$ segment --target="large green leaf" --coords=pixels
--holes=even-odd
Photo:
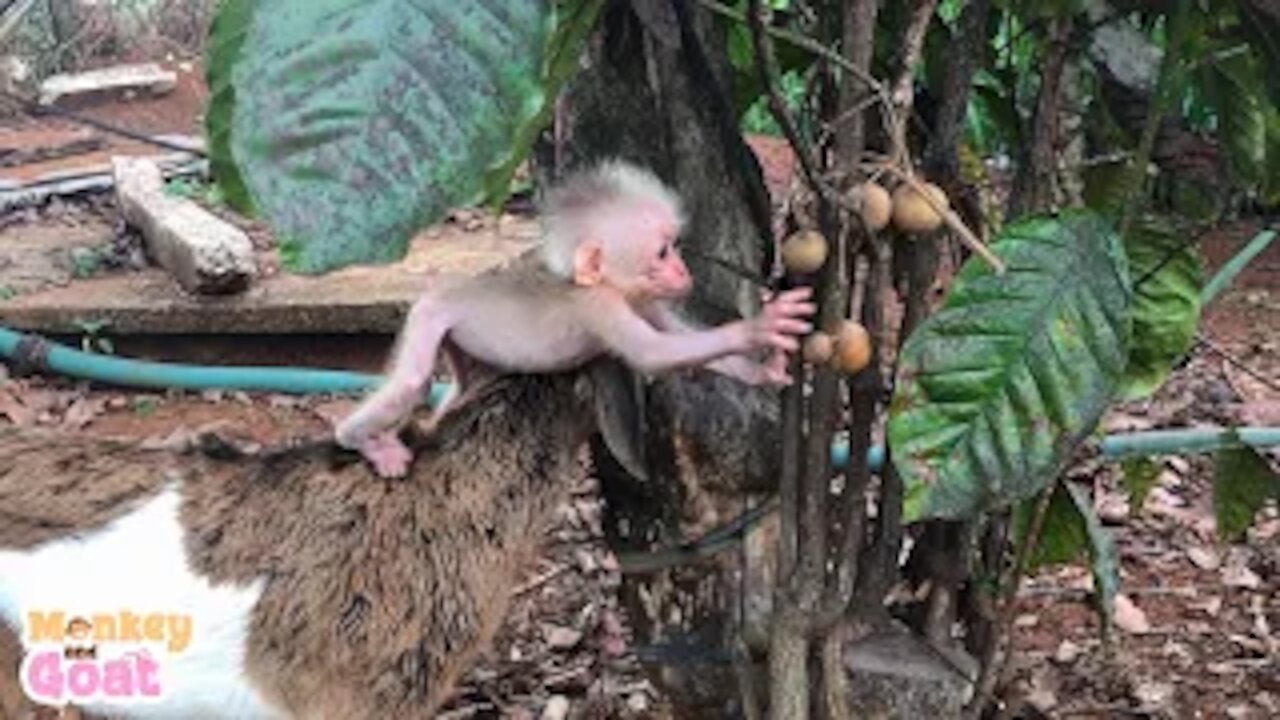
[[[1238,52],[1206,65],[1199,72],[1199,81],[1206,96],[1214,108],[1218,123],[1218,139],[1226,147],[1231,164],[1236,173],[1251,183],[1263,182],[1267,169],[1266,142],[1266,109],[1268,105],[1259,69],[1253,56],[1246,52]]]
[[[499,160],[485,177],[485,193],[490,203],[500,204],[508,198],[512,180],[519,165],[525,158],[537,135],[550,121],[555,105],[552,101],[562,86],[576,74],[581,53],[587,39],[594,27],[606,0],[557,0],[558,19],[554,33],[550,39],[542,69],[541,82],[545,100],[536,114],[522,123],[517,129],[505,160]]]
[[[1008,226],[992,248],[1009,266],[1003,275],[994,275],[978,257],[965,264],[943,308],[919,327],[904,345],[887,432],[893,460],[906,485],[905,516],[910,521],[931,517],[966,517],[1029,497],[1053,480],[1070,451],[1091,431],[1116,392],[1126,366],[1130,336],[1129,270],[1119,237],[1097,214],[1074,210],[1057,218],[1033,218]]]
[[[564,38],[555,32],[557,14],[554,0],[283,0],[260,6],[250,0],[230,0],[220,5],[209,71],[214,92],[222,91],[209,128],[224,185],[232,166],[245,181],[252,202],[279,235],[287,267],[300,272],[321,272],[355,262],[385,262],[401,258],[411,233],[455,205],[481,200],[486,182],[509,175],[515,141],[528,142],[530,125],[543,120],[550,97],[544,79],[565,66],[552,44]]]
[[[1122,394],[1123,399],[1130,400],[1149,396],[1162,385],[1173,367],[1191,348],[1199,322],[1201,309],[1200,294],[1203,278],[1202,263],[1195,246],[1166,219],[1146,216],[1134,224],[1125,241],[1134,285],[1133,312],[1133,341]]]
[[[1242,443],[1238,446],[1220,450],[1215,455],[1214,503],[1218,534],[1224,539],[1233,542],[1242,538],[1248,528],[1253,524],[1256,514],[1268,500],[1280,500],[1280,476],[1275,473],[1266,460],[1254,449]]]
[[[210,95],[205,119],[211,172],[229,206],[246,215],[254,214],[252,199],[234,159],[231,148],[232,124],[236,94],[230,71],[238,60],[255,5],[254,0],[221,0],[212,26],[205,69]]]

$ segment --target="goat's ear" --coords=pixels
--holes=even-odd
[[[641,381],[638,376],[618,360],[605,356],[591,363],[590,371],[597,428],[609,453],[626,472],[638,480],[647,481],[649,477],[643,428],[643,395]]]

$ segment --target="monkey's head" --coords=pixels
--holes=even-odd
[[[620,161],[610,161],[572,176],[550,194],[544,213],[546,233],[543,249],[543,262],[553,272],[582,286],[605,286],[614,289],[633,302],[682,298],[692,290],[692,278],[676,246],[685,222],[679,197],[652,173]]]

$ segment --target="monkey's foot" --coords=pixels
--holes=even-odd
[[[359,447],[359,451],[373,466],[377,473],[384,478],[400,478],[406,475],[413,456],[409,448],[393,433],[382,433],[371,438]]]

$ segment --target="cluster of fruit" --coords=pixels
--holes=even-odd
[[[877,182],[866,182],[851,189],[846,197],[850,205],[859,209],[862,222],[869,232],[879,232],[892,223],[897,230],[909,234],[927,233],[938,229],[944,221],[937,208],[949,209],[949,199],[941,188],[929,183],[918,185],[933,199],[931,204],[913,184],[901,183],[891,194]],[[830,363],[837,371],[852,374],[860,371],[869,364],[871,357],[871,339],[866,329],[856,321],[844,320],[839,327],[829,331],[816,331],[806,338],[803,348],[803,359],[812,364]],[[788,237],[782,244],[782,260],[789,273],[804,275],[816,272],[826,263],[830,246],[822,234],[813,230],[801,230]]]

